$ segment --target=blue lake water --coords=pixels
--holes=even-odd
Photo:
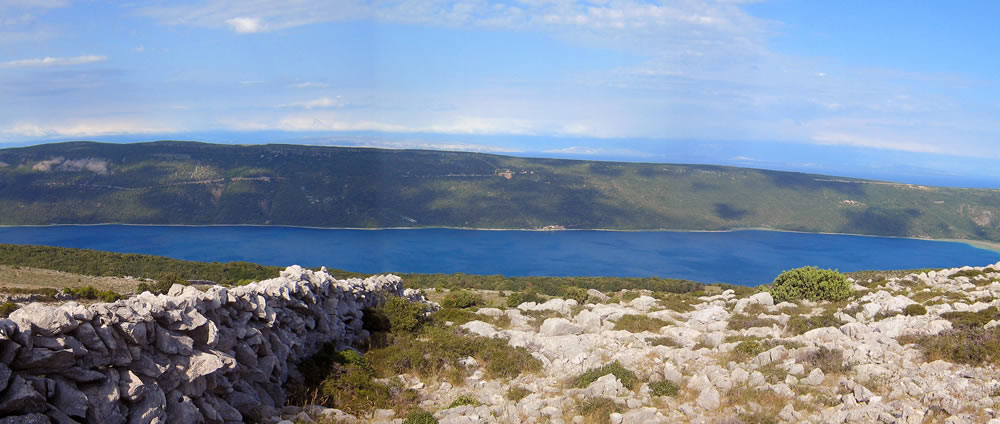
[[[866,269],[902,269],[992,264],[1000,261],[1000,254],[960,243],[908,239],[745,230],[729,232],[497,231],[426,229],[360,230],[233,226],[192,227],[103,225],[87,226],[0,227],[0,243],[35,244],[149,254],[199,261],[244,261],[281,266],[291,265],[322,266],[366,273],[391,272],[497,274],[512,276],[655,276],[750,285],[770,282],[780,271],[806,265],[850,271]]]

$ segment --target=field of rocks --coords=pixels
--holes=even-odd
[[[394,377],[419,394],[418,405],[442,423],[522,422],[535,423],[779,423],[786,422],[979,423],[993,420],[1000,383],[996,365],[1000,351],[994,327],[1000,322],[996,308],[1000,291],[1000,264],[992,267],[968,267],[861,281],[848,280],[854,289],[848,299],[835,302],[775,302],[770,293],[763,292],[739,298],[731,291],[703,297],[630,295],[613,297],[591,290],[585,304],[558,298],[539,303],[523,303],[514,308],[475,308],[475,319],[447,323],[470,335],[499,339],[514,347],[523,347],[542,364],[539,372],[526,372],[512,379],[487,379],[476,357],[463,358],[460,365],[469,368],[468,377],[458,383],[406,374]],[[357,421],[392,422],[434,422],[406,419],[385,407]],[[338,422],[356,421],[338,410]],[[284,412],[297,413],[301,410],[292,406]]]

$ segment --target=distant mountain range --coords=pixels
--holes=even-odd
[[[249,224],[330,227],[443,227],[528,229],[719,230],[750,227],[800,231],[1000,241],[1000,190],[933,187],[818,175],[720,166],[609,162],[522,158],[477,153],[279,145],[225,145],[170,141],[130,144],[70,142],[0,150],[0,225],[112,223],[149,224]]]

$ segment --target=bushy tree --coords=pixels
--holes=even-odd
[[[814,301],[823,300],[837,301],[847,298],[851,292],[851,288],[844,275],[834,270],[822,269],[812,266],[807,266],[783,272],[774,281],[771,285],[770,292],[775,301],[779,302],[806,299]]]

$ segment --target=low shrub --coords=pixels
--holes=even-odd
[[[844,275],[834,270],[820,269],[816,267],[809,266],[782,272],[772,283],[769,291],[776,302],[791,301],[805,299],[814,301],[825,300],[834,301],[846,299],[851,293],[851,287]]]
[[[112,290],[98,290],[91,286],[85,286],[87,287],[71,288],[67,288],[63,289],[64,294],[82,299],[95,300],[99,300],[110,303],[120,299],[123,296]]]
[[[465,309],[449,308],[443,308],[430,314],[430,320],[431,320],[438,325],[442,325],[447,322],[451,322],[455,325],[460,325],[475,320],[483,320],[485,317]]]
[[[567,287],[563,296],[566,299],[570,299],[575,300],[581,305],[587,303],[589,296],[586,289],[581,288],[577,287]]]
[[[607,424],[611,423],[610,418],[611,414],[617,412],[624,412],[623,408],[612,399],[599,397],[582,400],[578,402],[576,410],[578,414],[584,417],[584,423],[593,424]]]
[[[990,307],[977,312],[969,312],[965,311],[959,312],[949,312],[941,314],[941,318],[947,319],[951,322],[954,329],[968,329],[983,328],[988,323],[993,320],[1000,320],[1000,311],[995,307]]]
[[[658,303],[667,309],[682,313],[694,311],[694,306],[693,305],[700,302],[693,296],[688,294],[680,294],[657,292],[652,296],[660,301]]]
[[[418,410],[411,411],[403,422],[403,424],[437,424],[438,420],[430,413],[421,409],[416,409]]]
[[[904,310],[904,315],[908,316],[927,315],[927,309],[923,305],[917,304],[909,304]]]
[[[442,301],[440,305],[444,308],[454,308],[465,309],[485,305],[483,298],[479,295],[468,291],[462,290],[448,294]]]
[[[997,328],[985,329],[981,327],[964,327],[944,331],[936,335],[924,336],[903,336],[898,339],[901,344],[916,344],[924,355],[926,361],[943,360],[954,363],[978,366],[987,363],[1000,366],[1000,332]]]
[[[461,406],[470,405],[474,406],[478,406],[483,405],[478,400],[469,395],[462,395],[455,399],[446,409],[449,409]]]
[[[590,369],[579,376],[573,381],[573,386],[577,388],[585,388],[595,381],[599,378],[605,375],[611,374],[620,380],[624,387],[629,388],[633,388],[638,381],[636,375],[621,365],[618,361],[616,361],[604,366]]]
[[[757,340],[747,340],[739,343],[733,350],[734,353],[745,358],[751,358],[769,349],[764,344]]]
[[[761,318],[757,316],[745,314],[735,314],[730,317],[727,327],[730,330],[738,330],[756,327],[770,327],[779,324],[777,320],[770,318]]]
[[[786,325],[785,330],[792,335],[799,335],[813,329],[827,327],[839,327],[845,324],[844,322],[830,314],[825,314],[809,317],[797,316],[791,317]]]
[[[357,364],[350,364],[344,365],[334,364],[329,375],[322,383],[323,394],[331,401],[333,407],[355,415],[365,414],[375,409],[381,409],[389,407],[392,393],[389,387],[374,380],[374,374]]]
[[[8,318],[11,313],[20,308],[20,306],[16,303],[9,301],[7,301],[0,305],[0,318]]]
[[[652,346],[680,347],[682,346],[674,339],[670,337],[655,337],[646,339],[646,342]]]
[[[526,302],[532,302],[539,303],[543,301],[542,297],[532,289],[527,289],[520,292],[515,292],[507,297],[507,306],[511,308],[517,307],[519,305]]]
[[[531,391],[522,387],[518,386],[512,386],[506,393],[506,398],[514,402],[518,402],[532,393]]]
[[[415,332],[427,321],[425,306],[421,303],[413,302],[398,296],[387,296],[385,302],[377,307],[366,309],[363,316],[364,328],[371,332],[385,331],[392,332]]]
[[[621,293],[620,298],[621,302],[624,303],[630,302],[637,298],[642,294],[638,291],[632,290],[628,290]]]
[[[808,350],[799,354],[798,362],[811,365],[812,367],[821,369],[826,374],[831,374],[844,373],[851,368],[844,362],[843,351],[839,349],[831,349],[822,346],[817,349]]]
[[[675,397],[679,392],[679,387],[675,384],[669,381],[663,380],[665,381],[654,382],[649,384],[650,391],[653,396],[666,396]]]
[[[538,372],[541,368],[541,362],[535,358],[523,347],[510,347],[505,340],[482,337],[465,336],[450,328],[428,327],[419,335],[401,334],[393,335],[386,347],[370,350],[365,357],[380,377],[391,377],[399,374],[414,373],[423,376],[432,376],[451,372],[454,379],[466,377],[468,370],[458,365],[460,359],[470,356],[474,358],[481,364],[487,378],[515,378],[523,372]]]
[[[649,317],[644,315],[629,314],[623,316],[616,321],[613,329],[620,331],[622,330],[634,333],[646,331],[651,332],[656,332],[663,327],[669,325],[669,323],[661,319]]]

